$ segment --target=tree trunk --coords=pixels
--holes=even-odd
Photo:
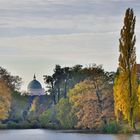
[[[100,94],[100,91],[98,87],[98,84],[94,81],[94,85],[96,90],[96,96],[97,96],[98,102],[99,103],[99,108],[100,108],[101,116],[103,113],[102,101],[99,94]],[[106,116],[103,116],[101,118],[105,126],[107,124]],[[95,80],[95,79],[94,79]]]
[[[52,89],[52,95],[51,96],[54,103],[55,105],[56,103],[55,95],[53,82],[51,83]]]
[[[133,99],[132,86],[132,80],[131,82],[132,79],[130,65],[129,59],[130,57],[130,50],[128,50],[128,55],[129,53],[127,61],[128,65],[128,72],[129,86],[129,90],[130,102],[132,103]],[[131,103],[130,114],[130,122],[131,120],[130,124],[132,128],[132,131],[136,131],[136,129],[133,116],[134,115],[134,111],[133,104],[132,105]]]
[[[64,89],[64,98],[68,97],[67,96],[67,80],[65,80]]]
[[[132,132],[136,132],[135,121],[134,123],[133,112],[133,106],[130,111],[131,126]]]
[[[58,93],[58,103],[60,99],[60,87],[58,83],[58,89],[57,87]]]

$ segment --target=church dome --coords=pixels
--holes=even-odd
[[[35,76],[34,74],[34,79],[29,83],[27,88],[28,92],[28,95],[34,96],[35,95],[40,96],[41,95],[45,95],[45,91],[42,87],[39,81],[35,79],[37,78]]]
[[[42,89],[42,87],[40,83],[40,82],[35,79],[31,81],[28,86],[28,89]]]

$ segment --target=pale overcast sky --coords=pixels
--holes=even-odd
[[[65,66],[72,66],[76,64],[80,64],[87,65],[91,63],[103,64],[104,70],[116,71],[118,55],[118,42],[120,29],[122,28],[123,23],[123,19],[125,11],[128,7],[133,8],[136,16],[137,17],[136,28],[137,44],[136,42],[137,52],[137,62],[140,63],[140,0],[0,0],[0,66],[5,68],[14,75],[18,75],[22,77],[24,82],[22,89],[26,89],[27,84],[31,81],[35,72],[37,77],[37,78],[44,86],[43,81],[43,74],[51,74],[56,63]]]

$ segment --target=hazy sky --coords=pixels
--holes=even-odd
[[[135,14],[137,18],[136,26],[137,44],[136,42],[137,52],[137,62],[140,62],[140,0],[0,0],[0,66],[5,68],[14,75],[18,75],[22,77],[24,82],[22,89],[26,89],[27,84],[31,81],[35,72],[38,80],[43,84],[43,74],[51,74],[56,63],[65,66],[72,66],[76,64],[80,64],[87,65],[91,63],[103,64],[104,70],[110,70],[116,71],[118,55],[118,42],[120,29],[122,28],[123,23],[123,19],[126,8],[130,7],[134,9]]]

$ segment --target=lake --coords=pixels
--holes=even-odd
[[[116,135],[108,134],[92,134],[74,133],[65,133],[61,131],[52,130],[38,129],[26,129],[24,130],[0,130],[0,140],[140,140],[140,135],[133,135],[115,134]]]

